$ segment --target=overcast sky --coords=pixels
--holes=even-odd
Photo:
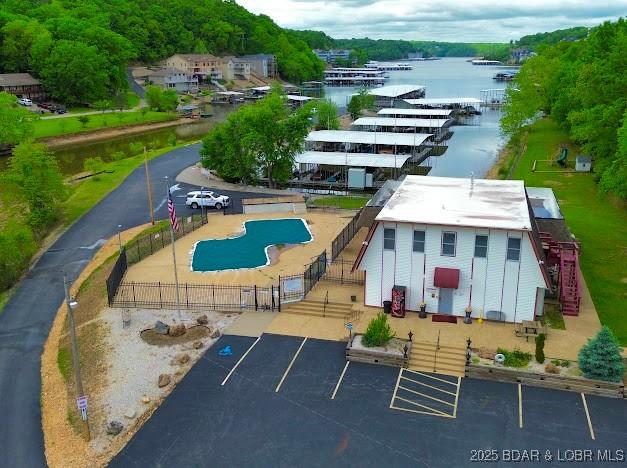
[[[257,14],[266,14],[281,26],[296,29],[309,29],[320,30],[335,38],[369,37],[374,38],[431,40],[455,42],[506,42],[524,35],[577,26],[594,26],[608,19],[616,19],[621,16],[627,16],[627,0],[525,0],[521,1],[505,0],[346,0],[321,1],[317,0],[236,0],[240,5]]]

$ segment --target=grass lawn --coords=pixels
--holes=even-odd
[[[312,203],[313,206],[322,207],[326,206],[331,207],[335,207],[343,209],[359,209],[363,207],[370,199],[369,197],[357,196],[350,197],[348,196],[331,196],[329,197],[324,197],[313,200]]]
[[[91,114],[87,116],[89,119],[85,125],[79,121],[79,116],[62,117],[38,120],[34,125],[34,138],[44,138],[62,135],[86,132],[104,128],[110,128],[128,125],[134,125],[172,120],[177,117],[175,113],[148,111],[143,115],[138,111],[131,112],[122,112]]]
[[[527,186],[544,186],[552,188],[558,199],[569,228],[581,243],[580,264],[594,303],[602,323],[609,326],[623,346],[627,346],[627,321],[624,313],[627,309],[627,209],[618,202],[613,202],[599,194],[593,174],[551,173],[532,173],[533,160],[549,159],[557,154],[561,143],[568,143],[571,148],[569,159],[573,159],[577,153],[568,139],[568,135],[551,120],[545,119],[534,123],[529,130],[526,150],[522,156],[513,175],[513,179],[524,179]]]

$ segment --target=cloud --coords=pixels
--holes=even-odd
[[[240,4],[253,12],[267,14],[282,26],[297,29],[319,29],[336,38],[364,37],[379,38],[453,41],[466,42],[485,41],[504,42],[528,34],[576,26],[594,26],[606,20],[627,16],[627,0],[618,0],[602,3],[578,0],[528,0],[515,4],[510,0],[341,0],[330,1],[312,0],[239,0]]]

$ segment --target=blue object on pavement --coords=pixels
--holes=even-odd
[[[227,345],[218,352],[219,356],[230,356],[233,354],[232,349],[230,345]]]

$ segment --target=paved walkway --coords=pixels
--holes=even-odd
[[[292,192],[285,190],[267,188],[267,187],[236,184],[225,182],[215,177],[210,177],[202,173],[200,168],[197,164],[184,169],[176,178],[177,182],[187,183],[199,186],[212,187],[217,190],[224,190],[248,192],[254,192],[267,194],[286,195],[292,194]]]

